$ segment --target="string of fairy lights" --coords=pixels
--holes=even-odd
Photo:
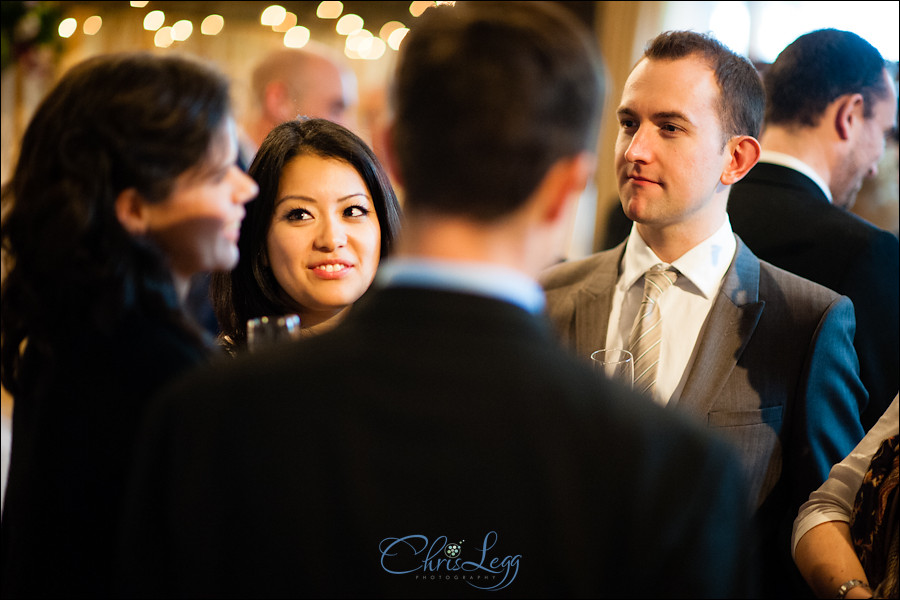
[[[376,34],[365,27],[364,19],[355,13],[344,13],[343,3],[339,1],[321,1],[317,7],[316,17],[321,20],[335,20],[335,32],[345,37],[344,53],[348,58],[356,60],[377,60],[383,57],[388,50],[398,51],[409,28],[403,22],[394,20],[383,24]],[[263,9],[260,14],[260,24],[282,34],[284,47],[301,48],[310,41],[311,33],[309,28],[299,23],[297,15],[280,5],[272,4]],[[167,16],[162,10],[154,9],[147,11],[143,18],[143,29],[154,32],[154,44],[160,48],[166,48],[190,38],[195,32],[195,24],[189,19],[181,19],[167,26]],[[199,23],[199,35],[214,36],[221,34],[227,24],[223,15],[213,13],[206,16]],[[81,33],[90,36],[96,35],[102,30],[103,22],[101,15],[93,15],[84,19],[80,25]],[[61,38],[69,38],[79,31],[79,21],[72,16],[61,20],[57,31]],[[412,1],[409,6],[410,18],[416,18],[430,7],[440,4],[455,4],[455,2],[437,2],[433,1]],[[136,9],[145,9],[150,1],[131,1],[130,6]]]

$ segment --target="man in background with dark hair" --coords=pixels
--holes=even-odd
[[[854,304],[857,326],[854,344],[859,360],[861,378],[869,394],[868,404],[860,418],[866,431],[877,421],[897,393],[900,350],[900,245],[896,237],[849,212],[865,177],[875,174],[888,137],[896,130],[897,111],[895,86],[878,51],[855,33],[824,28],[804,35],[791,43],[763,73],[767,100],[760,163],[731,190],[728,210],[734,230],[758,257],[849,297]]]
[[[854,323],[852,302],[828,289],[760,261],[731,230],[726,210],[729,189],[756,164],[759,154],[758,134],[764,107],[764,92],[754,65],[709,36],[676,30],[654,38],[627,79],[617,111],[619,128],[614,159],[624,213],[635,222],[628,238],[617,247],[581,260],[557,265],[542,275],[550,314],[562,336],[584,357],[601,348],[628,348],[634,355],[635,387],[666,407],[691,415],[730,439],[741,453],[751,483],[750,500],[760,543],[754,550],[762,565],[764,597],[793,597],[806,588],[790,557],[791,525],[800,505],[862,437],[858,407],[866,401],[852,344]]]
[[[393,164],[406,189],[406,219],[398,250],[381,268],[375,287],[335,329],[312,338],[198,373],[166,393],[147,424],[122,553],[126,591],[142,595],[290,597],[495,597],[626,597],[752,597],[754,572],[747,560],[746,484],[732,448],[694,424],[610,383],[559,345],[543,315],[544,297],[534,277],[562,248],[573,211],[592,171],[602,92],[599,59],[586,29],[558,5],[534,2],[462,2],[426,10],[403,43],[394,88]]]

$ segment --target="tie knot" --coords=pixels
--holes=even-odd
[[[671,267],[663,269],[661,265],[657,265],[645,272],[644,289],[644,295],[652,300],[656,299],[672,285],[676,281],[678,274],[676,270]]]

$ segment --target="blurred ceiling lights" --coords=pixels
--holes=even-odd
[[[365,21],[363,17],[353,12],[344,13],[345,4],[337,1],[323,1],[318,3],[315,13],[318,21],[335,20],[334,31],[344,37],[344,54],[351,59],[376,60],[384,56],[388,50],[397,51],[409,29],[402,21],[391,18],[380,27],[377,36],[365,27]],[[246,11],[248,4],[264,6],[259,13],[259,24],[283,35],[282,43],[287,47],[298,48],[305,46],[310,40],[313,34],[311,27],[320,27],[321,23],[310,22],[300,25],[297,14],[278,4],[242,3],[226,3],[232,5],[241,4]],[[167,16],[163,9],[148,7],[153,9],[140,13],[143,29],[155,32],[154,43],[157,47],[166,48],[189,39],[195,28],[192,18],[181,19],[170,25],[166,25]],[[226,17],[221,14],[213,13],[201,18],[195,18],[203,35],[216,36],[226,30]],[[411,18],[416,18],[429,8],[438,4],[456,4],[452,2],[414,1],[407,4]],[[92,15],[82,22],[82,31],[87,35],[95,35],[101,30],[102,16]],[[60,37],[69,38],[79,30],[76,19],[69,17],[60,23],[58,31]],[[200,2],[184,2],[179,4],[195,9],[211,6],[222,7],[222,3]],[[359,9],[380,5],[382,10],[387,10],[386,5],[401,4],[394,2],[368,2],[366,7],[357,2]],[[136,9],[146,9],[151,2],[144,1],[131,1],[130,6]],[[155,6],[176,4],[169,2],[152,2]],[[291,6],[305,3],[285,3]],[[171,7],[177,12],[177,7]]]

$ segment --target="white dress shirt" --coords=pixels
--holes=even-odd
[[[721,286],[723,278],[736,253],[736,241],[727,215],[725,221],[714,234],[670,264],[660,260],[639,235],[636,226],[632,227],[620,268],[620,275],[615,286],[606,341],[606,348],[628,348],[631,330],[643,297],[644,273],[654,265],[661,264],[674,267],[679,273],[677,280],[658,300],[662,322],[660,358],[654,400],[664,405],[681,392],[694,357],[697,338]]]

